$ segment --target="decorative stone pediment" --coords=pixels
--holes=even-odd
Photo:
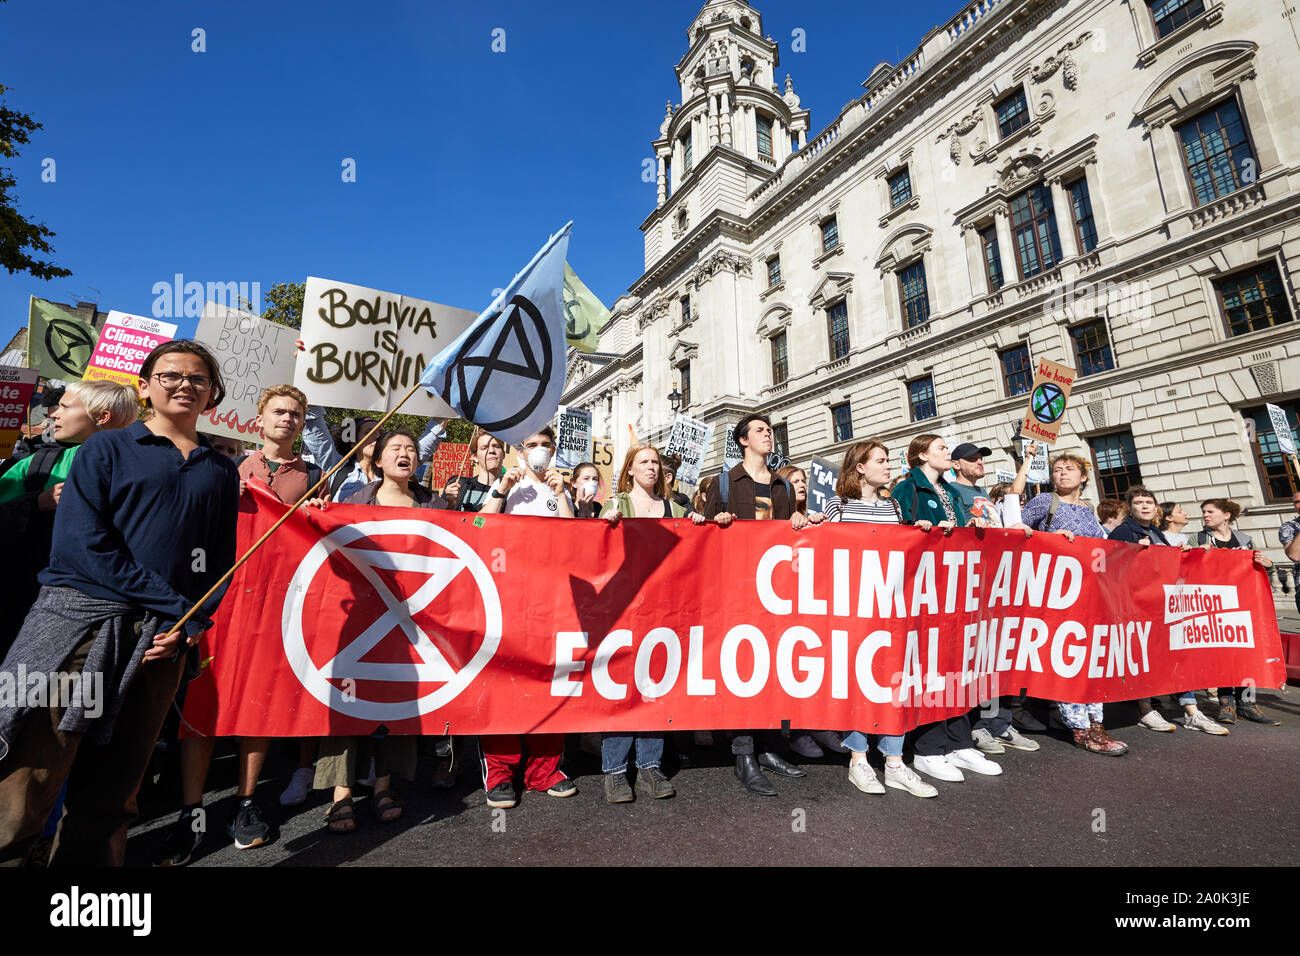
[[[566,382],[570,387],[589,376],[592,370],[591,363],[580,355],[574,355],[569,361],[566,368]]]
[[[1047,151],[1037,146],[1032,150],[1020,153],[1008,159],[998,171],[999,184],[1003,190],[1013,191],[1036,180],[1039,175],[1039,167],[1047,156]]]
[[[767,339],[788,328],[791,323],[793,313],[789,306],[783,303],[774,303],[761,316],[756,328],[756,333],[760,338]]]
[[[676,366],[686,361],[698,358],[699,352],[698,344],[681,339],[679,339],[674,346],[670,353],[669,357],[670,365]]]
[[[877,255],[876,267],[883,272],[892,272],[901,264],[915,258],[928,250],[931,244],[932,229],[924,224],[913,222],[902,225],[891,234],[882,245]]]
[[[1148,126],[1161,126],[1176,116],[1227,89],[1255,76],[1255,57],[1258,47],[1254,42],[1232,41],[1208,46],[1187,56],[1167,70],[1146,89],[1134,110],[1134,114]]]
[[[809,301],[811,306],[817,310],[823,309],[839,300],[852,291],[853,275],[849,273],[831,272],[815,287]]]

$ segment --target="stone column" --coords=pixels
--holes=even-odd
[[[1054,217],[1061,246],[1062,260],[1070,260],[1076,258],[1079,254],[1078,242],[1075,229],[1073,205],[1060,177],[1055,177],[1050,182]]]
[[[1009,211],[1004,208],[995,209],[995,226],[998,242],[1000,259],[1004,280],[1004,285],[1011,285],[1020,281],[1020,277],[1016,259],[1014,242],[1009,219]]]

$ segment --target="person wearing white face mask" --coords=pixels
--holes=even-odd
[[[487,806],[494,808],[512,808],[519,802],[513,781],[520,764],[524,765],[524,782],[526,789],[558,797],[571,797],[577,793],[577,785],[558,769],[564,743],[564,734],[482,735],[479,739]],[[548,426],[524,440],[519,463],[509,469],[493,487],[480,513],[574,518],[573,503],[565,489],[564,477],[553,465],[556,444],[555,431]],[[529,754],[525,763],[523,752],[525,745]]]
[[[574,468],[570,484],[570,488],[574,503],[575,516],[582,518],[594,518],[600,516],[602,505],[595,499],[599,491],[600,475],[595,464],[588,462],[582,462]]]

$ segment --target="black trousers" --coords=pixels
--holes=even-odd
[[[956,750],[974,747],[969,714],[964,714],[946,720],[927,725],[919,729],[914,740],[914,753],[919,756],[941,756]]]

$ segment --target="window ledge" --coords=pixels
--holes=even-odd
[[[831,250],[823,253],[816,257],[812,263],[812,267],[815,271],[822,264],[844,252],[844,246],[842,243]]]
[[[787,390],[790,381],[786,380],[769,386],[762,391],[767,394],[776,394],[786,390]]]
[[[818,372],[832,372],[848,366],[851,358],[851,353],[841,358],[829,361],[818,368]]]
[[[1263,185],[1258,181],[1220,198],[1199,206],[1187,213],[1192,229],[1198,229],[1247,210],[1264,202],[1267,198]]]
[[[764,301],[773,294],[786,288],[786,281],[783,279],[775,285],[771,285],[759,293],[760,301]]]
[[[1223,16],[1223,6],[1221,2],[1203,11],[1199,15],[1143,49],[1138,54],[1139,60],[1143,65],[1148,67],[1155,63],[1161,53],[1176,45],[1198,30],[1211,27],[1221,21]]]
[[[919,208],[920,202],[920,198],[919,194],[913,194],[909,200],[893,208],[884,214],[880,219],[878,224],[881,229],[885,228],[889,222],[906,210],[915,210]]]
[[[925,337],[932,333],[934,324],[933,320],[928,320],[911,328],[901,330],[897,335],[897,344],[900,346],[908,346]]]

